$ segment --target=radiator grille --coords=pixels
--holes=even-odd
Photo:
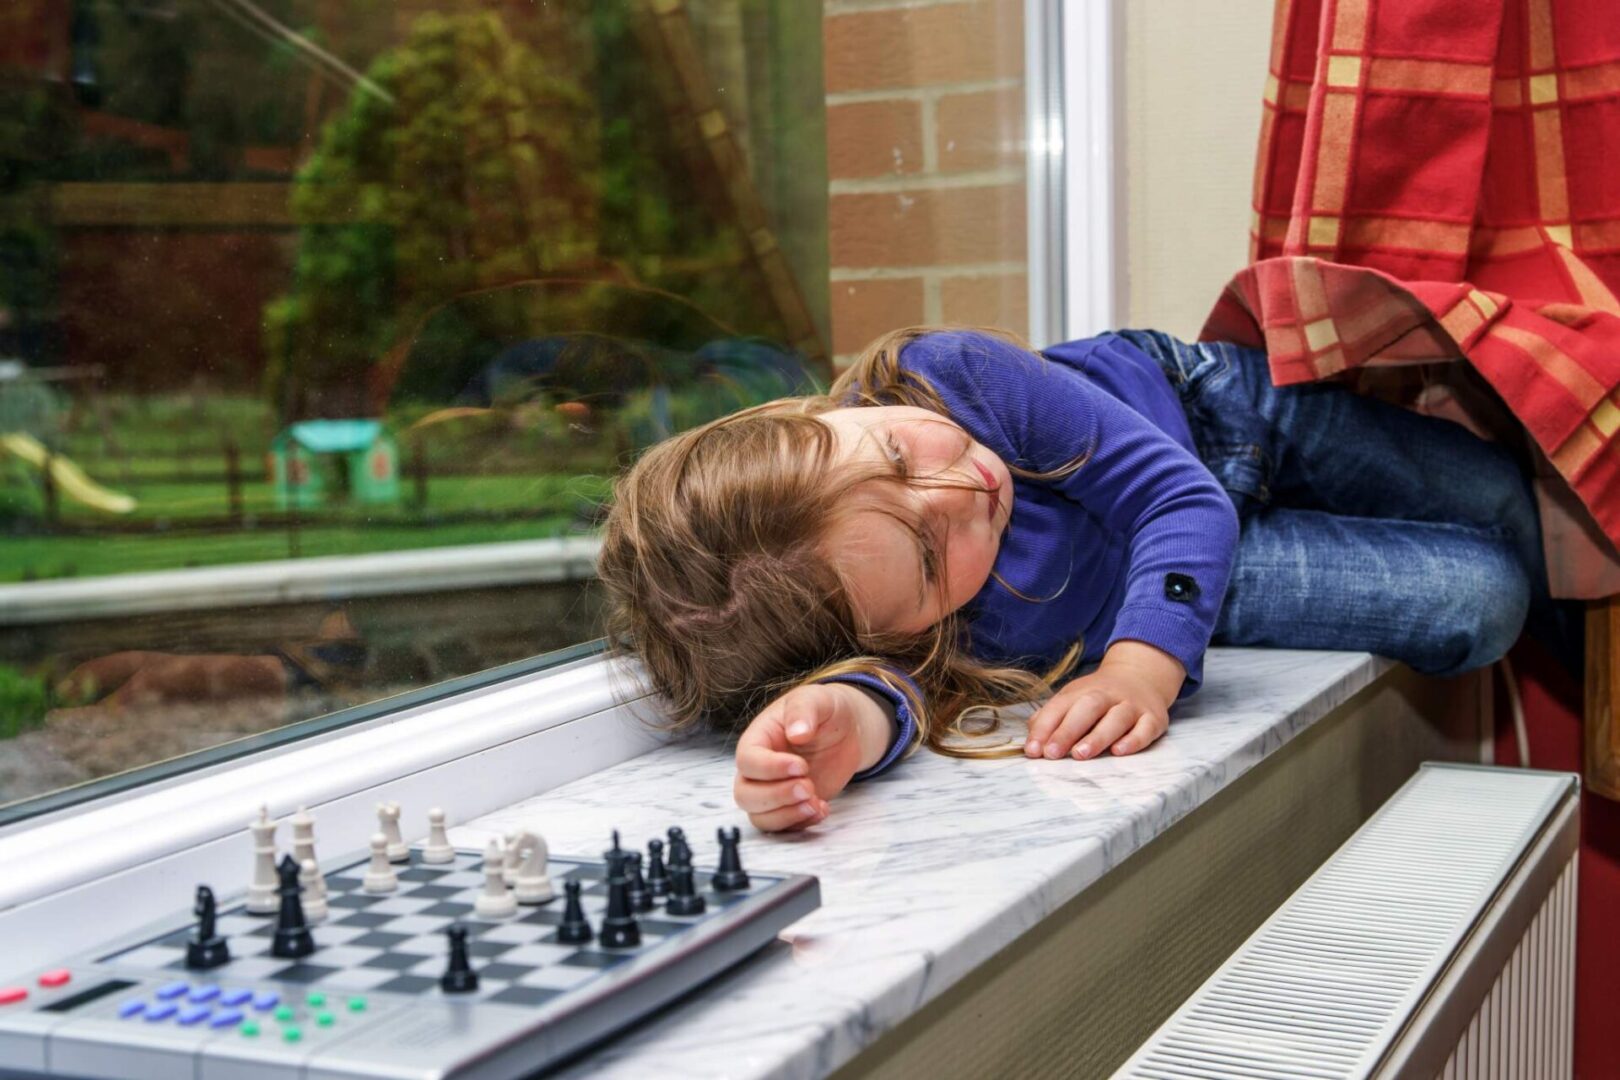
[[[1426,767],[1395,795],[1204,984],[1117,1075],[1162,1080],[1204,1077],[1251,1080],[1362,1077],[1373,1067],[1572,784],[1565,775],[1453,767]]]

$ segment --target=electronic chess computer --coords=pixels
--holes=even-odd
[[[641,852],[620,849],[618,834],[600,860],[551,856],[536,832],[517,833],[479,853],[450,847],[437,809],[428,843],[413,850],[398,839],[398,804],[383,804],[370,855],[321,874],[313,858],[313,819],[303,812],[294,818],[294,853],[275,862],[274,824],[263,811],[255,824],[255,877],[246,894],[221,904],[201,885],[190,910],[51,966],[0,982],[0,1078],[69,1077],[99,1080],[348,1080],[531,1077],[614,1034],[749,956],[820,904],[816,878],[744,871],[738,854],[739,830],[720,830],[719,865],[700,870],[680,829],[650,844],[644,873]]]

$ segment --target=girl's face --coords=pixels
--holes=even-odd
[[[856,617],[869,631],[913,633],[925,630],[962,606],[980,590],[988,578],[1013,506],[1012,476],[1005,463],[956,424],[935,412],[908,406],[840,408],[817,416],[837,435],[839,461],[883,465],[899,476],[924,483],[902,486],[879,483],[861,484],[847,494],[856,511],[838,522],[827,535],[829,555],[848,583]],[[885,507],[915,516],[923,528],[920,542],[902,523],[880,511]]]

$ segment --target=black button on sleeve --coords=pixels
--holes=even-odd
[[[1196,601],[1200,594],[1199,587],[1192,577],[1178,573],[1168,573],[1165,578],[1164,591],[1167,598],[1173,601],[1190,604]]]

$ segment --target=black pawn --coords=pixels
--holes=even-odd
[[[663,858],[664,842],[658,839],[653,839],[648,842],[648,868],[646,876],[648,891],[653,898],[664,898],[669,893],[669,880]]]
[[[278,866],[280,906],[271,951],[272,955],[279,958],[298,959],[315,952],[315,944],[307,924],[299,897],[303,889],[298,880],[300,867],[291,855],[284,855]]]
[[[702,914],[706,906],[704,898],[696,892],[694,885],[694,872],[690,862],[672,863],[670,868],[671,890],[666,902],[666,912],[671,915],[689,916]]]
[[[453,923],[446,930],[449,943],[449,960],[447,969],[440,979],[441,989],[449,995],[477,991],[479,984],[478,974],[471,968],[467,946],[468,930],[463,924]]]
[[[562,921],[557,930],[557,941],[564,944],[584,944],[592,939],[593,931],[585,917],[580,899],[580,883],[576,880],[569,880],[564,883],[566,902]]]
[[[734,827],[729,830],[722,828],[717,830],[721,851],[719,866],[716,872],[712,875],[711,884],[714,890],[721,892],[747,890],[750,886],[750,880],[741,863],[739,854],[740,830]]]
[[[669,828],[667,832],[669,843],[669,864],[672,868],[680,863],[691,865],[692,855],[691,849],[687,843],[682,829],[678,826]]]
[[[609,948],[630,948],[640,944],[639,927],[632,912],[629,897],[629,881],[626,869],[628,858],[619,858],[610,862],[608,872],[608,904],[600,934],[600,945]]]
[[[631,909],[636,912],[646,912],[654,909],[655,901],[642,874],[640,852],[632,851],[626,855],[624,862],[627,869],[628,889],[628,898]]]
[[[208,885],[198,885],[194,913],[199,919],[194,935],[187,945],[186,967],[193,969],[206,969],[219,966],[229,961],[230,955],[226,939],[216,931],[216,900]]]

